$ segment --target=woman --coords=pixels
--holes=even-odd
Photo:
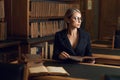
[[[80,57],[87,56],[92,56],[91,49],[90,41],[90,37],[88,33],[84,31],[80,28],[82,22],[81,18],[82,18],[81,12],[77,9],[68,9],[65,14],[64,19],[67,24],[67,29],[62,30],[58,32],[56,32],[55,37],[54,44],[53,59],[58,60],[68,61],[71,55],[74,56],[82,56]]]

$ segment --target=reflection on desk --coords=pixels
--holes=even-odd
[[[46,61],[48,62],[44,62],[44,65],[49,66],[62,66],[66,69],[69,74],[70,72],[70,77],[81,78],[92,80],[103,80],[104,75],[108,74],[109,75],[120,75],[120,67],[118,66],[110,66],[106,65],[94,64],[90,64],[84,63],[86,64],[82,63],[80,64],[74,63],[72,64],[68,63],[56,62],[52,62]]]
[[[96,63],[104,64],[115,65],[120,66],[120,49],[116,49],[104,48],[92,48],[93,55],[92,53],[93,57],[98,57],[96,61]]]
[[[39,77],[35,77],[29,80],[87,80],[89,79],[77,78],[73,78],[61,76],[37,76]]]

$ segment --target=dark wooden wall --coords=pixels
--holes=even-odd
[[[120,4],[120,0],[91,0],[92,2],[92,8],[90,11],[88,8],[88,1],[90,0],[86,0],[86,11],[85,9],[86,14],[85,12],[86,18],[86,24],[85,28],[90,34],[92,39],[106,40],[111,39],[112,39],[114,33],[116,29],[120,29],[120,8],[119,10]]]
[[[117,28],[117,24],[118,20],[117,22],[118,18],[118,0],[100,0],[99,3],[100,1],[99,5],[100,3],[100,9],[99,10],[100,14],[99,17],[100,21],[99,24],[100,22],[99,29],[99,39],[106,39],[104,40],[109,39],[111,39],[114,33]]]
[[[120,4],[120,0],[80,0],[80,4],[84,2],[83,7],[83,12],[84,14],[82,15],[85,15],[85,29],[90,33],[91,37],[91,39],[111,39],[116,29],[120,29],[120,8],[119,10]],[[12,29],[8,29],[8,37],[12,35],[13,33],[13,32],[17,31],[13,28],[14,29],[10,28]],[[89,1],[92,1],[91,9],[90,10],[88,6],[91,6],[89,5]],[[10,13],[6,13],[6,16],[12,16],[10,11],[8,12]],[[9,21],[12,21],[12,18],[10,17],[5,18],[9,20]],[[10,10],[10,7],[11,6],[6,6],[7,10]],[[11,25],[9,25],[7,26],[13,25],[12,22],[10,23],[11,22],[6,23]],[[12,0],[4,0],[6,1],[4,2],[9,1],[10,4]],[[23,30],[26,31],[28,30]],[[17,26],[17,23],[16,24]]]

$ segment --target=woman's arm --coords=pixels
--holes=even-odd
[[[68,59],[70,56],[67,52],[63,51],[62,47],[63,49],[62,42],[61,40],[60,42],[61,37],[60,37],[59,33],[56,33],[55,35],[54,46],[53,55],[53,59],[57,60],[61,60],[59,59],[63,60]]]

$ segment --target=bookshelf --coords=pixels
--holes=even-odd
[[[8,30],[8,38],[10,39],[14,39],[21,40],[22,42],[22,53],[30,53],[30,50],[31,46],[39,43],[48,42],[52,42],[54,40],[54,36],[55,32],[60,30],[66,27],[64,26],[66,25],[63,18],[65,11],[69,8],[76,8],[80,9],[80,0],[5,0],[5,5],[6,3],[5,9],[7,13],[6,14],[6,19],[8,23],[7,22]]]
[[[7,39],[7,28],[8,30],[6,18],[5,4],[6,0],[0,0],[0,62],[7,63],[18,60],[18,62],[20,62],[21,56],[20,41],[16,41],[10,40]]]

